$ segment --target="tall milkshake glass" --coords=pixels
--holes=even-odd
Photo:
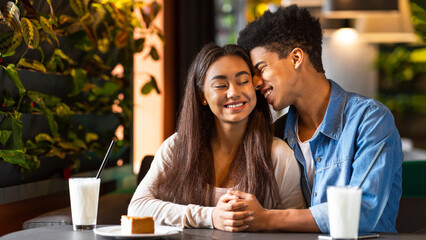
[[[99,197],[100,179],[98,178],[69,178],[69,188],[71,205],[71,209],[73,225],[73,229],[76,231],[92,230],[96,227],[98,204]]]

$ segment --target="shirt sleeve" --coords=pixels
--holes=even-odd
[[[306,208],[305,202],[302,193],[300,183],[300,170],[297,162],[295,158],[293,150],[287,145],[287,143],[280,139],[274,138],[272,149],[272,159],[274,166],[275,175],[277,182],[282,205],[283,209],[292,208],[298,208],[296,209]]]
[[[381,107],[375,107],[368,110],[364,115],[363,120],[358,126],[356,136],[341,136],[344,137],[356,137],[356,150],[352,165],[352,173],[350,178],[349,185],[354,186],[358,186],[368,167],[373,159],[381,144],[385,141],[385,146],[362,185],[362,197],[359,227],[359,232],[370,232],[374,231],[379,223],[379,219],[383,217],[385,206],[394,214],[386,213],[388,225],[394,225],[398,211],[399,201],[401,194],[401,183],[402,165],[403,157],[400,137],[395,125],[393,117],[387,108]],[[322,232],[329,232],[328,211],[328,206],[326,202],[309,208],[318,226]]]
[[[183,228],[213,228],[212,215],[213,207],[205,207],[191,204],[189,205],[183,205],[156,199],[151,193],[150,188],[159,174],[163,172],[165,165],[170,161],[171,149],[174,144],[174,140],[178,134],[174,134],[164,142],[156,154],[148,172],[137,188],[132,198],[128,208],[128,215],[133,216],[152,216],[156,224],[163,225],[170,225]]]

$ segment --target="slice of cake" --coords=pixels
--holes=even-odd
[[[135,217],[124,215],[122,215],[121,220],[121,233],[124,235],[136,234],[145,233],[154,233],[154,222],[152,217]]]

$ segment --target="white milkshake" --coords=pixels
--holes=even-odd
[[[358,233],[359,221],[362,192],[361,188],[346,186],[344,187],[327,187],[327,194],[328,208],[329,218],[330,234],[333,239],[357,239]]]
[[[98,205],[99,194],[100,180],[99,178],[69,178],[69,186],[70,196],[73,227],[74,230],[90,230],[94,229],[96,225]]]

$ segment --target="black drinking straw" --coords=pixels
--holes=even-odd
[[[115,140],[112,140],[108,149],[102,163],[100,168],[96,176],[97,179],[101,177],[100,176],[108,160],[112,149],[115,143]]]
[[[385,144],[385,142],[383,142],[379,148],[377,152],[369,166],[367,170],[362,178],[361,182],[359,183],[358,187],[359,189],[366,178],[368,174],[372,168],[372,167],[376,161]]]

